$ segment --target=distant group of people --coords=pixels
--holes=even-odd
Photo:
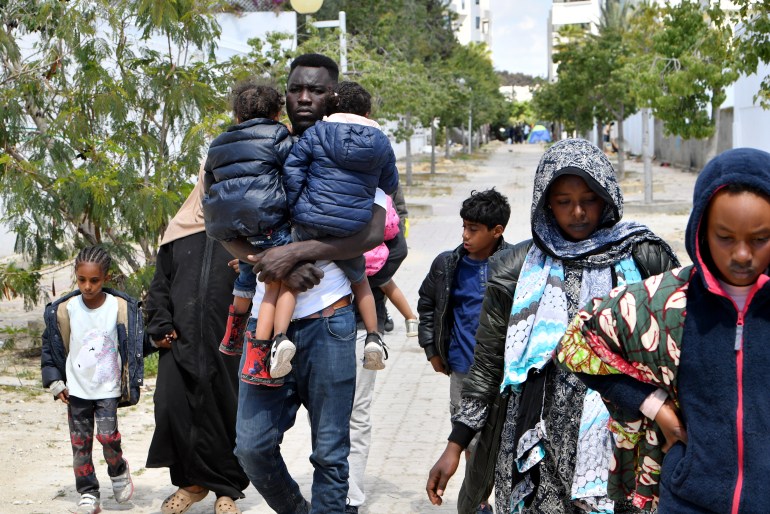
[[[504,138],[507,144],[521,144],[526,143],[532,128],[531,125],[522,122],[505,128],[504,131]]]
[[[235,124],[213,141],[197,184],[163,235],[143,320],[140,303],[106,286],[112,259],[100,246],[83,249],[74,260],[77,290],[46,306],[42,364],[43,383],[68,409],[80,514],[99,513],[102,499],[91,456],[95,426],[117,503],[127,502],[135,489],[117,425],[117,408],[138,402],[145,354],[160,351],[158,381],[154,397],[156,425],[146,466],[167,467],[176,490],[161,503],[162,514],[182,514],[213,491],[216,514],[241,512],[236,503],[251,482],[270,508],[281,514],[357,513],[366,500],[363,481],[371,438],[370,408],[376,375],[389,355],[384,340],[385,298],[393,300],[435,371],[449,375],[451,430],[446,448],[429,473],[425,491],[431,503],[439,505],[464,453],[466,464],[457,512],[492,513],[491,492],[498,513],[651,512],[767,512],[770,508],[764,489],[770,466],[767,416],[770,355],[761,340],[770,331],[768,269],[770,265],[770,154],[752,149],[730,150],[712,160],[698,177],[685,241],[693,266],[681,267],[671,247],[641,223],[623,221],[623,196],[605,152],[583,139],[560,140],[545,152],[536,170],[531,212],[532,238],[512,245],[502,238],[512,210],[505,196],[493,188],[474,191],[461,205],[462,244],[437,255],[419,289],[418,317],[392,279],[407,255],[405,213],[392,148],[371,115],[370,95],[356,83],[339,82],[336,63],[324,55],[305,54],[292,61],[284,98],[271,86],[248,81],[233,88]],[[308,409],[314,474],[309,501],[286,468],[280,448],[284,433],[294,425],[300,405]],[[284,100],[291,129],[277,121]]]

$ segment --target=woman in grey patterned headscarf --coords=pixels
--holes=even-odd
[[[635,512],[635,508],[627,504],[617,505],[607,495],[607,479],[612,437],[607,428],[609,417],[598,393],[586,388],[576,377],[553,366],[550,358],[570,319],[593,297],[604,296],[613,286],[634,282],[679,265],[670,247],[642,224],[622,221],[623,199],[612,165],[603,152],[586,140],[571,139],[557,142],[542,156],[536,172],[531,217],[533,239],[498,254],[490,262],[490,277],[479,326],[475,360],[463,387],[462,411],[453,418],[453,430],[445,452],[431,471],[427,488],[432,503],[440,503],[446,481],[453,475],[460,452],[480,430],[482,442],[466,468],[466,478],[459,498],[459,512],[475,512],[476,498],[488,493],[494,483],[498,513]]]

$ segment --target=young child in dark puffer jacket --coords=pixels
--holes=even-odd
[[[264,249],[291,243],[288,206],[282,183],[282,167],[292,147],[292,141],[287,127],[278,121],[284,100],[275,88],[246,80],[236,85],[232,93],[233,113],[237,124],[231,127],[211,143],[205,165],[203,207],[207,234],[217,240],[224,241],[245,237],[255,248]],[[224,353],[234,355],[242,352],[243,331],[256,285],[256,278],[249,263],[239,262],[239,276],[234,285],[234,299],[227,325],[228,330],[219,349]],[[259,345],[244,367],[241,378],[248,383],[268,385],[280,385],[280,378],[287,373],[271,375],[267,363],[270,345]],[[256,333],[257,339],[268,340],[273,336],[273,318],[271,314],[281,290],[280,282],[266,285],[266,292],[260,308]],[[293,353],[293,343],[277,341],[275,351]]]

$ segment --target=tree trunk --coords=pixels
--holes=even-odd
[[[448,127],[449,126],[445,127],[445,158],[448,159],[450,158],[450,143],[449,132],[450,128]]]
[[[596,118],[596,144],[600,149],[604,150],[604,146],[603,137],[604,133],[603,131],[604,125],[602,121]]]
[[[436,131],[435,120],[431,120],[431,164],[430,173],[435,175],[436,169]]]
[[[652,178],[652,167],[651,156],[649,147],[650,137],[649,129],[650,115],[650,108],[646,107],[641,109],[642,121],[642,152],[644,171],[644,204],[651,204],[653,200]]]
[[[412,166],[411,143],[411,113],[407,112],[405,116],[406,133],[408,134],[405,140],[406,158],[406,168],[407,186],[412,186]]]
[[[618,175],[621,180],[625,179],[625,158],[624,135],[624,131],[623,122],[625,117],[624,114],[624,105],[622,102],[620,105],[618,120],[616,122],[618,126],[618,139],[617,143],[618,149]]]
[[[720,106],[715,105],[712,101],[712,118],[714,126],[714,132],[712,136],[707,139],[705,150],[705,160],[704,164],[709,162],[717,155],[720,124],[721,120],[721,111]]]

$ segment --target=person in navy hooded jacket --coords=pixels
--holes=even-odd
[[[284,165],[283,180],[293,224],[293,238],[299,241],[327,236],[346,237],[361,231],[371,220],[373,206],[378,189],[387,194],[395,192],[398,186],[398,173],[395,156],[388,138],[377,123],[369,118],[371,111],[371,95],[356,82],[341,82],[335,87],[336,112],[308,128],[296,142]],[[374,298],[365,274],[365,258],[360,257],[336,263],[350,279],[356,303],[367,332],[364,354],[364,369],[383,370],[387,352],[377,329],[377,319]],[[291,295],[281,295],[276,308],[278,320],[278,311],[292,313],[294,306]],[[284,320],[288,326],[289,317]]]
[[[770,497],[767,487],[770,470],[770,347],[767,343],[770,333],[770,153],[744,147],[725,152],[706,164],[695,185],[692,211],[686,230],[686,248],[694,264],[653,277],[590,302],[571,324],[555,353],[560,365],[574,372],[590,387],[599,391],[607,401],[615,429],[616,450],[610,473],[611,496],[632,498],[638,507],[653,508],[659,499],[658,514],[727,513],[770,513]]]

